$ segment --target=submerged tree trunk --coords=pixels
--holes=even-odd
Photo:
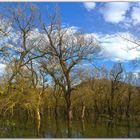
[[[68,134],[68,138],[71,138],[72,136],[72,124],[71,120],[67,120],[67,126]]]
[[[58,116],[55,116],[55,121],[56,127],[55,138],[59,138],[62,137],[61,127],[60,126],[62,125],[59,124],[59,120]]]
[[[85,128],[85,123],[83,119],[82,120],[82,124],[81,122],[82,126],[82,134],[83,136],[86,129]]]
[[[40,131],[41,119],[40,105],[41,100],[40,102],[41,98],[39,94],[38,101],[36,110],[36,114],[37,124],[37,131],[39,136]]]
[[[36,110],[37,123],[37,131],[38,135],[37,133],[38,136],[40,132],[41,118],[40,111],[38,107]]]
[[[71,102],[71,98],[70,100],[71,95],[70,97],[71,92],[68,92],[66,95],[66,99],[65,97],[67,108],[67,126],[68,134],[68,138],[71,138],[72,134],[71,133],[72,130],[70,129],[72,129],[71,126],[72,128],[71,123],[73,116]]]

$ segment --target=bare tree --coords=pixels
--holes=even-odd
[[[127,52],[135,50],[138,50],[140,47],[140,39],[133,34],[125,34],[121,35],[118,35],[127,43],[129,44],[126,46],[125,47],[127,48],[123,49]],[[132,60],[132,65],[134,68],[139,67],[139,58],[134,58],[136,59]]]
[[[63,90],[67,108],[67,114],[68,120],[71,120],[72,116],[71,95],[71,94],[74,89],[72,75],[74,71],[75,66],[77,66],[83,60],[87,59],[96,52],[99,48],[97,42],[93,36],[85,35],[71,28],[63,28],[61,24],[59,16],[57,14],[57,10],[55,14],[50,16],[50,23],[47,27],[44,23],[43,25],[43,29],[46,36],[45,40],[46,42],[45,48],[39,50],[39,52],[43,54],[45,51],[46,55],[44,56],[45,60],[41,60],[42,66],[47,73],[51,76],[55,83],[59,85],[62,89]]]
[[[7,19],[5,19],[1,14],[0,17],[0,43],[1,41],[0,46],[0,54],[3,59],[5,55],[6,56],[7,56],[6,53],[7,55],[6,50],[6,46],[4,42],[4,40],[5,40],[9,37],[9,33],[11,29],[10,26],[11,28],[11,22]]]
[[[35,48],[38,47],[41,40],[42,39],[38,36],[35,37],[33,36],[34,30],[36,27],[38,16],[37,11],[35,6],[31,5],[32,6],[26,6],[26,5],[23,7],[16,7],[15,9],[11,9],[9,10],[11,17],[12,27],[14,31],[14,36],[17,40],[17,44],[10,44],[9,50],[10,49],[12,49],[11,54],[9,54],[10,64],[12,64],[13,67],[11,76],[8,81],[10,88],[11,82],[16,75],[20,73],[20,70],[21,68],[26,66],[31,61],[39,57],[33,55],[35,51]],[[28,15],[27,13],[27,8],[29,11]]]
[[[111,81],[110,90],[110,100],[107,102],[111,102],[109,104],[109,109],[108,107],[109,111],[110,117],[113,118],[114,110],[114,101],[115,91],[117,91],[121,85],[121,80],[123,80],[123,74],[122,76],[123,72],[123,68],[121,63],[117,63],[115,64],[114,64],[110,72],[110,81],[111,79],[110,83]]]

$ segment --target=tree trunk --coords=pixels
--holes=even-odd
[[[111,98],[110,102],[109,113],[111,119],[113,119],[114,111],[114,85],[112,80],[111,83],[111,97],[110,100]]]
[[[99,108],[98,110],[97,100],[95,98],[94,103],[94,105],[95,113],[99,114]]]
[[[41,117],[40,106],[40,102],[41,98],[39,94],[38,101],[36,111],[37,125],[37,130],[39,136],[41,122]]]
[[[67,92],[66,96],[65,100],[66,98],[67,110],[67,117],[68,121],[71,121],[73,117],[72,109],[71,102],[71,95],[70,97],[71,93],[72,92]]]
[[[82,120],[82,133],[84,136],[85,129],[86,131],[85,127],[85,123],[83,119]]]
[[[67,120],[67,126],[68,134],[68,138],[71,138],[72,136],[72,127],[71,120]]]
[[[58,114],[58,99],[56,99],[55,104],[55,115],[57,118]]]
[[[73,117],[72,109],[71,106],[70,106],[67,111],[68,119],[69,120],[71,121]]]
[[[55,120],[56,126],[55,138],[59,138],[62,137],[62,134],[60,126],[62,125],[59,125],[59,120],[58,116],[55,116]]]
[[[128,101],[126,111],[126,117],[128,117],[129,119],[130,115],[130,108],[131,96],[131,87],[129,85],[128,92]]]
[[[83,119],[85,115],[85,110],[86,108],[83,102],[82,107],[82,111],[81,118]]]
[[[73,117],[72,109],[71,100],[71,90],[68,90],[65,95],[65,97],[67,108],[67,126],[68,134],[68,138],[72,138],[71,137],[72,130],[71,121]]]
[[[41,122],[41,117],[39,108],[37,108],[36,111],[37,123],[37,132],[39,135]]]

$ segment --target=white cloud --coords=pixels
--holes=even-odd
[[[92,37],[92,38],[96,44],[96,41],[99,41],[101,46],[101,50],[100,54],[103,59],[106,59],[114,61],[125,61],[134,60],[140,58],[140,47],[136,47],[136,44],[135,44],[123,39],[121,36],[125,37],[129,39],[134,39],[138,44],[139,40],[139,39],[131,34],[132,33],[126,32],[118,32],[120,33],[111,34],[107,34],[89,33],[83,35],[88,38]],[[77,28],[73,30],[73,28],[69,28],[68,33],[68,38],[72,31],[74,31],[74,32],[78,30]],[[73,40],[74,40],[74,38],[70,38]]]
[[[0,64],[0,74],[3,74],[5,70],[6,66],[5,64]]]
[[[138,58],[140,58],[140,48],[137,48],[135,44],[132,43],[125,40],[121,37],[119,36],[124,36],[124,35],[128,37],[129,38],[133,37],[132,36],[131,34],[126,32],[126,33],[111,34],[109,35],[110,34],[105,35],[101,35],[99,36],[99,40],[101,43],[102,49],[101,54],[104,58],[109,59],[115,61],[123,61],[134,60]]]
[[[98,9],[100,9],[100,13],[101,13],[103,17],[106,22],[114,23],[118,24],[116,23],[122,23],[120,24],[125,26],[123,27],[129,28],[133,26],[139,25],[140,23],[140,4],[139,2],[135,3],[123,2],[108,2],[110,3],[103,4],[103,6]]]
[[[106,3],[100,10],[100,11],[103,16],[105,21],[113,23],[118,23],[124,21],[125,19],[126,12],[128,11],[130,7],[130,3],[126,2],[108,2],[110,3]]]
[[[96,3],[94,2],[84,2],[84,4],[85,8],[89,11],[93,10],[96,6]]]
[[[120,33],[111,34],[107,34],[89,33],[83,35],[86,37],[87,37],[87,39],[92,37],[95,43],[99,41],[101,45],[101,51],[100,53],[102,57],[103,55],[103,59],[108,59],[114,61],[125,61],[134,60],[140,58],[140,47],[136,47],[136,44],[132,43],[131,42],[126,40],[121,37],[124,37],[130,39],[134,39],[132,40],[140,44],[139,41],[139,39],[135,36],[128,32],[118,32]],[[74,31],[74,32],[78,31],[78,28],[69,28],[68,33],[68,38],[72,31]],[[74,38],[70,38],[73,39],[74,41]]]
[[[139,78],[140,76],[140,72],[133,72],[132,74],[135,78]]]
[[[126,36],[128,38],[135,38],[135,42],[138,39],[131,34],[127,32],[120,32],[122,33],[110,34],[96,34],[98,33],[84,34],[87,36],[94,36],[100,42],[101,46],[101,51],[100,55],[106,60],[119,61],[123,62],[124,61],[134,60],[138,58],[140,58],[140,48],[137,48],[134,44],[127,41],[120,37],[121,36]],[[4,64],[0,64],[0,74],[3,74],[5,70],[5,66]]]
[[[133,7],[132,10],[131,17],[133,21],[133,25],[135,25],[140,24],[140,5],[136,6],[138,7]]]

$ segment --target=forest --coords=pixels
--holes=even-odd
[[[137,76],[132,72],[126,72],[122,62],[115,62],[110,70],[104,64],[100,67],[96,66],[96,60],[100,59],[101,44],[93,35],[74,29],[76,28],[64,26],[61,22],[61,12],[58,7],[52,12],[46,11],[47,15],[44,21],[37,7],[33,5],[26,5],[23,7],[9,8],[6,14],[1,15],[0,34],[0,59],[1,64],[5,65],[5,69],[4,73],[0,75],[0,117],[4,118],[7,117],[11,118],[15,116],[26,115],[28,119],[35,118],[39,130],[41,124],[41,120],[44,115],[54,114],[55,117],[64,116],[68,123],[68,127],[70,130],[70,124],[74,117],[83,120],[91,116],[102,116],[107,117],[111,122],[114,118],[132,120],[139,120],[140,110],[140,84],[139,73]],[[123,37],[127,41],[135,44],[139,47],[140,45],[132,38],[130,39]],[[90,64],[90,67],[86,67],[86,64]],[[134,63],[130,66],[133,67]]]

